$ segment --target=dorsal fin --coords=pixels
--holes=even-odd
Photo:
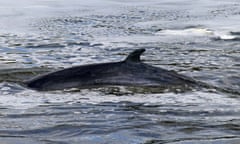
[[[143,48],[141,49],[137,49],[130,53],[125,60],[127,62],[140,62],[140,58],[141,54],[146,50]]]

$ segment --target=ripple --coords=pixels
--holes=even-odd
[[[123,101],[119,100],[115,102],[108,100],[104,97],[102,98],[102,102],[90,104],[91,98],[87,103],[77,102],[69,104],[68,102],[64,104],[61,101],[59,104],[55,103],[54,105],[41,105],[25,109],[9,109],[5,116],[1,117],[1,122],[5,121],[4,127],[11,124],[12,127],[0,130],[1,135],[5,137],[19,137],[40,139],[56,141],[60,139],[62,142],[66,141],[95,142],[96,137],[101,144],[107,141],[117,142],[124,141],[133,142],[132,137],[136,138],[135,142],[139,143],[145,141],[158,141],[160,132],[161,134],[161,142],[188,142],[189,139],[194,140],[206,141],[213,140],[221,140],[226,137],[230,140],[237,138],[238,131],[239,106],[235,99],[231,100],[236,103],[234,104],[228,101],[232,98],[221,99],[224,97],[216,94],[216,98],[208,94],[203,98],[203,94],[198,99],[185,101],[190,98],[186,98],[180,102],[183,96],[179,95],[179,101],[175,103],[171,101],[177,98],[173,95],[169,94],[172,100],[168,102],[166,99],[167,95],[162,95],[156,98],[147,96],[145,102],[136,101],[137,97],[140,99],[144,98],[139,95],[134,96],[134,101],[130,101],[131,96],[125,96]],[[155,102],[148,103],[151,98]],[[195,92],[191,98],[196,98]],[[205,138],[207,132],[209,138]],[[218,107],[223,105],[222,110]],[[28,120],[28,125],[24,122]],[[218,103],[223,100],[225,102]],[[231,111],[235,108],[235,112]],[[169,136],[171,133],[171,139]]]
[[[1,69],[0,72],[0,81],[16,82],[14,83],[20,82],[20,83],[24,81],[25,80],[32,78],[34,76],[51,71],[51,69],[49,68],[22,68],[24,69],[20,68],[14,68],[12,69]]]

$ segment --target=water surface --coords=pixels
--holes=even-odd
[[[240,79],[240,33],[239,29],[240,21],[240,3],[236,0],[225,1],[213,0],[203,0],[198,2],[187,0],[182,1],[174,0],[167,1],[149,0],[138,1],[106,0],[102,1],[96,0],[85,1],[71,0],[67,1],[61,0],[42,0],[14,2],[0,0],[0,119],[0,141],[7,144],[16,143],[29,144],[34,143],[38,144],[47,143],[92,143],[124,143],[138,144],[167,143],[171,144],[214,143],[240,143],[240,103],[239,99]],[[172,91],[164,91],[160,93],[145,91],[132,91],[125,87],[102,88],[68,91],[38,92],[22,87],[21,82],[42,73],[77,65],[106,62],[119,61],[125,59],[128,53],[137,48],[147,48],[142,58],[145,63],[175,71],[227,91],[222,91],[211,89],[198,90],[181,93],[176,93]]]

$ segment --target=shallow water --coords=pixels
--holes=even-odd
[[[0,0],[0,119],[0,141],[7,144],[16,143],[28,144],[33,143],[111,143],[133,143],[137,144],[168,143],[174,144],[211,143],[236,144],[240,142],[240,101],[239,97],[240,81],[240,42],[240,33],[239,29],[240,21],[240,3],[236,0],[225,1],[207,0],[196,2],[186,0],[182,1],[174,0],[162,2],[156,0],[140,1],[133,0],[129,1],[111,0],[100,1],[96,0],[84,1],[71,0],[67,2],[63,0],[23,0],[19,3]],[[22,87],[21,82],[36,75],[62,68],[84,64],[117,61],[123,60],[129,52],[137,48],[146,48],[146,51],[142,57],[143,61],[154,66],[176,71],[180,73],[217,87],[226,91],[208,89],[177,93],[170,91],[158,93],[146,91],[136,92],[124,87],[87,89],[81,90],[45,92],[38,92]]]

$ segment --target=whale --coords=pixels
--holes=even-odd
[[[114,86],[145,87],[174,88],[190,88],[199,86],[198,82],[192,78],[185,76],[174,71],[168,70],[145,63],[141,61],[141,56],[145,51],[144,47],[133,51],[122,61],[115,62],[99,63],[76,66],[55,71],[47,73],[34,77],[31,79],[24,82],[27,87],[39,91],[44,91],[61,90],[75,88],[83,89],[95,87]]]

